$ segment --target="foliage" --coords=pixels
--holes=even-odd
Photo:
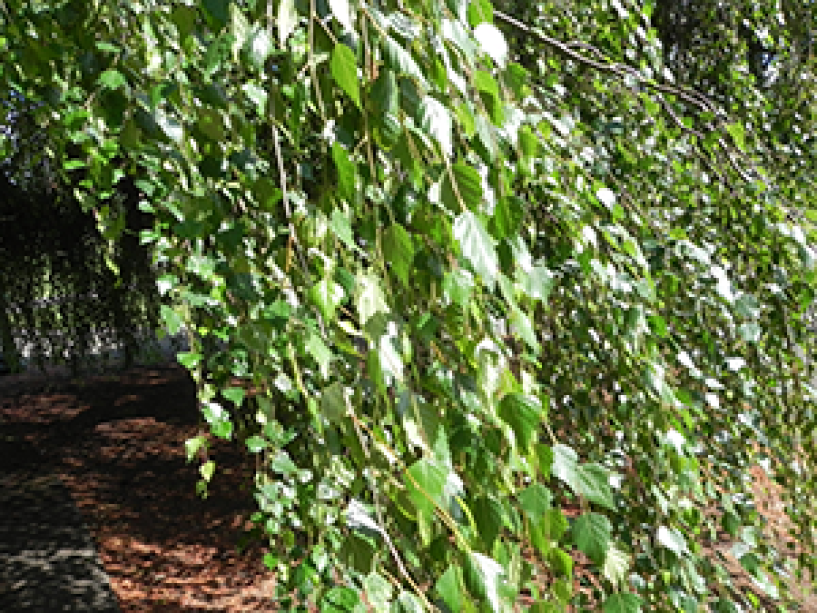
[[[203,415],[216,437],[237,439],[256,459],[257,530],[272,546],[264,561],[277,573],[279,598],[313,599],[324,610],[507,610],[524,594],[535,611],[564,610],[569,604],[615,611],[756,607],[758,595],[739,590],[706,547],[719,525],[740,539],[741,560],[767,598],[786,598],[782,556],[766,538],[747,483],[748,467],[767,456],[792,498],[805,564],[813,561],[813,405],[806,310],[813,300],[814,262],[810,216],[814,119],[805,103],[789,108],[795,82],[760,83],[750,54],[712,52],[702,64],[673,65],[682,42],[742,34],[743,20],[688,20],[699,29],[681,42],[659,33],[689,3],[565,2],[293,0],[209,0],[199,3],[138,1],[98,3],[6,3],[1,78],[26,98],[46,104],[62,169],[84,168],[89,182],[77,188],[86,206],[100,209],[114,180],[113,159],[139,178],[140,205],[156,222],[142,237],[168,272],[158,282],[173,306],[162,311],[169,328],[188,327],[202,340],[180,359],[197,377]],[[808,37],[776,3],[746,0],[757,32],[768,23],[779,54]],[[813,75],[813,59],[804,54],[779,59],[792,74]],[[215,472],[217,457],[201,464],[203,490]],[[191,458],[207,449],[202,437],[186,445]],[[587,574],[573,572],[580,554],[589,562]]]

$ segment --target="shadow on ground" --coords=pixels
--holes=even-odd
[[[95,376],[77,382],[57,373],[49,378],[0,378],[0,476],[15,471],[35,472],[47,469],[65,488],[88,526],[123,611],[275,611],[270,602],[271,580],[261,561],[258,547],[243,555],[236,548],[239,532],[255,505],[244,486],[252,468],[233,443],[213,443],[217,472],[206,499],[197,496],[198,464],[185,461],[184,440],[201,433],[193,383],[180,367],[145,367],[112,376]],[[17,497],[18,508],[25,509],[27,499]],[[26,522],[22,510],[12,523]],[[58,512],[69,518],[68,508]],[[0,604],[0,610],[17,610]]]
[[[119,611],[116,598],[100,561],[88,530],[69,493],[58,477],[17,464],[15,470],[4,470],[0,477],[0,610],[12,612],[81,611],[111,613]],[[0,457],[16,460],[32,458],[35,452],[27,449],[22,455],[9,456],[4,453],[18,451],[0,443]],[[10,464],[4,461],[4,469]]]

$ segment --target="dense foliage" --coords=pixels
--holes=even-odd
[[[748,468],[762,460],[787,488],[802,563],[813,562],[814,400],[809,357],[815,345],[805,316],[814,296],[812,229],[814,114],[813,2],[782,8],[775,0],[647,3],[607,0],[536,3],[508,0],[253,0],[54,2],[4,2],[0,83],[38,103],[60,167],[85,173],[76,193],[86,207],[103,212],[121,172],[136,177],[142,208],[156,223],[141,236],[166,272],[158,284],[168,301],[162,317],[171,331],[185,325],[199,340],[180,359],[195,374],[210,435],[236,439],[255,457],[258,536],[268,540],[282,607],[311,598],[325,611],[378,610],[565,610],[569,605],[607,611],[755,608],[786,599],[788,559],[767,539],[751,496]],[[708,546],[719,528],[735,537],[739,561],[756,580],[756,590],[739,589]],[[190,458],[201,457],[202,489],[216,473],[205,435],[188,442]],[[116,215],[101,214],[98,223],[114,241]]]

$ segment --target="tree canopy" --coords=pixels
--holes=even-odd
[[[800,564],[813,566],[815,489],[813,338],[807,313],[814,299],[815,3],[754,0],[685,2],[466,0],[256,0],[4,2],[0,4],[0,82],[8,95],[35,102],[34,119],[50,146],[47,154],[113,244],[122,230],[114,186],[129,176],[154,224],[140,235],[161,268],[162,318],[171,332],[185,326],[198,340],[178,359],[193,372],[208,433],[187,442],[189,458],[201,458],[202,492],[218,467],[206,451],[211,436],[237,440],[254,457],[257,536],[270,543],[265,562],[276,574],[279,599],[287,609],[311,600],[327,611],[506,611],[521,603],[528,610],[735,610],[788,599],[790,556],[769,539],[751,493],[748,469],[760,462],[784,485]],[[709,546],[719,529],[733,535],[739,561],[756,582],[751,591],[736,585]]]

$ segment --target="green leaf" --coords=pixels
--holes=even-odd
[[[504,515],[502,507],[494,498],[486,496],[481,496],[473,501],[470,506],[470,509],[477,526],[480,538],[488,551],[492,550],[494,543],[503,527],[504,519]]]
[[[202,448],[207,448],[207,440],[205,436],[201,435],[186,440],[184,444],[186,453],[187,461],[190,462]]]
[[[330,368],[333,357],[331,350],[327,346],[319,335],[315,333],[310,333],[305,348],[318,364],[321,373],[323,377],[328,378],[330,374]]]
[[[351,499],[346,510],[346,521],[349,528],[363,535],[377,535],[387,539],[389,538],[387,532],[379,525],[372,512],[366,505],[355,499]]]
[[[245,395],[245,390],[240,387],[230,387],[222,390],[222,395],[236,406],[241,406],[243,402]]]
[[[726,125],[726,130],[732,137],[738,149],[745,152],[745,133],[744,126],[740,123],[735,122]]]
[[[399,607],[399,611],[403,613],[425,613],[426,610],[422,602],[414,593],[404,590],[399,595],[397,599],[397,603]]]
[[[334,16],[346,31],[353,31],[353,20],[351,12],[351,8],[348,0],[328,0],[329,6]]]
[[[417,510],[429,517],[433,515],[435,502],[439,503],[443,493],[446,480],[446,473],[435,464],[426,459],[420,459],[408,468],[404,480],[409,497]]]
[[[522,311],[518,308],[512,306],[509,320],[515,334],[519,336],[531,349],[538,353],[540,351],[540,347],[532,321],[527,314]]]
[[[521,199],[513,195],[510,195],[498,200],[494,209],[494,214],[491,219],[490,228],[491,232],[497,240],[514,236],[518,233],[522,225],[522,221],[525,217],[525,210],[524,205]]]
[[[242,90],[255,105],[256,112],[262,116],[266,114],[268,95],[266,90],[252,83],[247,83],[242,86]]]
[[[377,338],[377,353],[380,369],[387,378],[386,383],[391,383],[389,377],[401,382],[403,381],[403,360],[401,356],[401,339],[399,327],[394,321],[385,321],[381,332],[376,334],[372,332],[373,328],[380,327],[380,322],[376,321],[381,318],[385,320],[384,315],[380,314],[368,320],[366,328],[372,338]]]
[[[227,24],[229,16],[229,10],[230,0],[203,0],[203,7],[206,13],[211,17],[217,28],[220,28]]]
[[[416,80],[420,87],[424,89],[428,87],[424,74],[410,53],[390,36],[383,37],[385,57],[389,66],[398,73],[403,73]]]
[[[615,586],[621,586],[625,585],[628,577],[630,566],[630,560],[628,555],[624,552],[618,549],[615,545],[611,545],[607,552],[602,569],[602,575],[610,581]]]
[[[463,307],[467,304],[474,288],[474,280],[472,274],[468,271],[464,269],[454,269],[456,270],[446,272],[443,281],[443,291],[446,298]]]
[[[99,76],[99,82],[103,87],[114,90],[124,86],[127,84],[127,79],[122,73],[114,69],[108,69]]]
[[[576,546],[596,564],[602,564],[610,544],[612,530],[612,526],[608,518],[596,513],[586,513],[577,518],[572,528],[573,540]]]
[[[212,478],[214,474],[216,468],[216,464],[213,460],[209,460],[203,464],[199,467],[199,471],[202,478],[205,482],[209,482]]]
[[[356,184],[357,178],[357,166],[350,160],[345,148],[337,141],[332,144],[332,159],[335,163],[338,175],[338,197],[343,200],[351,204],[357,188]]]
[[[472,0],[468,5],[467,14],[470,25],[474,27],[484,22],[493,23],[493,8],[490,0]]]
[[[361,105],[357,64],[354,52],[349,47],[340,42],[335,45],[332,55],[330,65],[330,70],[333,77],[336,82],[341,88],[352,100],[358,108],[362,108]]]
[[[553,447],[554,459],[552,467],[552,474],[568,485],[575,494],[582,496],[593,502],[614,511],[615,507],[612,495],[608,470],[597,464],[579,465],[577,453],[571,448],[562,444],[558,444]]]
[[[270,469],[279,474],[286,476],[294,474],[298,471],[298,467],[292,460],[289,454],[282,449],[279,449],[275,455],[271,459],[269,465]]]
[[[357,310],[360,318],[360,323],[365,326],[369,319],[377,313],[389,314],[389,308],[381,288],[380,280],[373,272],[370,272],[359,275],[356,279],[356,295],[355,297]]]
[[[246,440],[245,443],[250,453],[257,453],[264,450],[268,447],[268,442],[263,438],[257,435],[253,435]]]
[[[565,483],[575,490],[578,479],[578,455],[572,448],[558,442],[553,448],[553,462],[551,468],[552,475]]]
[[[611,510],[615,510],[615,505],[610,484],[610,474],[609,470],[598,464],[586,464],[579,467],[577,478],[577,483],[578,493],[585,497],[590,501]]]
[[[214,436],[227,440],[229,440],[232,436],[234,426],[232,422],[228,420],[221,421],[210,423],[210,429]]]
[[[360,598],[357,591],[348,587],[334,587],[326,593],[321,602],[320,613],[353,613],[360,602]]]
[[[201,354],[194,352],[181,352],[176,355],[177,361],[183,366],[189,370],[194,369],[201,361],[203,356]]]
[[[421,128],[438,143],[444,156],[451,157],[453,153],[453,144],[452,121],[451,115],[447,107],[434,97],[430,96],[426,96],[421,101],[418,111],[419,115],[418,120]]]
[[[568,553],[558,548],[553,548],[548,555],[548,563],[551,570],[556,576],[566,577],[569,578],[572,576],[573,564],[573,560]]]
[[[657,531],[656,538],[659,544],[680,556],[688,551],[686,541],[683,535],[676,529],[661,525]]]
[[[501,595],[504,573],[502,566],[493,559],[480,553],[470,552],[466,559],[465,578],[468,588],[479,597],[486,599],[492,612],[497,613],[504,611]]]
[[[498,153],[498,147],[495,134],[495,128],[484,114],[480,113],[475,116],[474,120],[478,139],[484,150],[487,155],[487,159],[482,160],[488,164],[492,164],[496,158]]]
[[[499,86],[491,74],[485,71],[479,70],[475,71],[473,76],[474,80],[474,84],[478,91],[480,91],[491,97],[496,98],[499,96]]]
[[[637,595],[630,593],[618,593],[612,595],[605,600],[603,607],[603,613],[640,613],[642,600]]]
[[[329,321],[334,321],[337,307],[342,303],[345,295],[342,286],[337,283],[330,277],[325,277],[313,286],[309,292],[309,296],[312,301],[319,309],[324,318]]]
[[[529,158],[533,158],[537,156],[539,148],[539,139],[534,132],[532,128],[527,124],[525,124],[520,127],[518,134],[518,140],[520,149],[524,157]]]
[[[391,268],[406,288],[410,288],[409,275],[412,266],[414,255],[414,247],[411,236],[400,224],[394,223],[383,233],[382,240],[383,253]]]
[[[442,202],[452,210],[461,210],[463,206],[474,211],[478,210],[482,202],[483,197],[482,180],[478,172],[471,166],[461,163],[456,163],[450,167],[449,171],[444,174],[440,193]],[[457,193],[462,200],[457,198]]]
[[[183,325],[183,319],[177,312],[167,305],[161,305],[160,310],[161,318],[164,326],[172,337],[177,334]]]
[[[465,211],[456,218],[453,229],[454,236],[459,243],[463,255],[470,263],[474,270],[482,279],[487,286],[492,288],[495,284],[499,271],[499,262],[492,237],[488,234],[479,218],[472,211]]]
[[[537,300],[546,301],[555,283],[555,276],[550,270],[543,266],[533,266],[527,273],[519,271],[518,276],[522,290],[526,294],[531,298]]]
[[[747,342],[753,343],[757,343],[760,339],[762,332],[762,328],[757,323],[752,322],[746,323],[740,325],[738,330],[741,338]]]
[[[451,612],[462,611],[462,601],[463,597],[461,585],[461,579],[462,571],[460,567],[452,564],[446,570],[439,578],[435,585],[435,590],[437,594],[443,601]]]
[[[474,35],[480,45],[482,51],[492,58],[498,67],[503,68],[506,64],[509,52],[508,45],[503,34],[497,27],[492,24],[487,22],[483,22],[476,26],[474,30]]]
[[[386,68],[381,68],[377,78],[372,84],[370,98],[377,114],[382,115],[388,114],[395,115],[399,112],[399,93],[395,72]]]
[[[295,0],[281,0],[278,6],[277,23],[279,46],[284,47],[287,40],[297,26],[298,22],[298,16],[295,4]]]
[[[346,392],[344,386],[339,382],[335,382],[321,391],[320,411],[324,418],[331,423],[339,423],[347,413],[347,407]]]
[[[531,519],[537,521],[551,508],[552,502],[552,493],[542,484],[534,483],[517,495],[519,505],[523,512]]]
[[[514,95],[518,99],[522,99],[526,97],[530,90],[528,83],[530,79],[528,72],[524,67],[517,63],[511,62],[508,65],[504,73],[506,85],[510,88]]]
[[[358,249],[354,241],[350,220],[345,212],[338,209],[334,209],[330,221],[330,228],[337,237],[349,248],[353,250]]]
[[[516,393],[511,393],[504,396],[499,404],[498,413],[501,419],[510,425],[516,437],[518,445],[523,449],[528,449],[536,434],[544,414],[541,404],[536,398]]]
[[[256,69],[263,70],[265,66],[266,61],[272,53],[274,49],[274,44],[267,30],[263,27],[259,27],[253,31],[246,43],[247,52],[252,64]]]
[[[387,611],[393,596],[393,586],[386,578],[374,572],[372,572],[363,579],[363,586],[367,602],[375,611]]]
[[[455,113],[461,129],[467,138],[469,139],[473,137],[476,129],[474,117],[470,109],[463,103],[461,103],[457,105],[456,104]]]
[[[154,114],[153,118],[156,124],[165,136],[177,145],[181,145],[184,140],[184,130],[182,124],[174,117],[168,114],[159,108]]]

